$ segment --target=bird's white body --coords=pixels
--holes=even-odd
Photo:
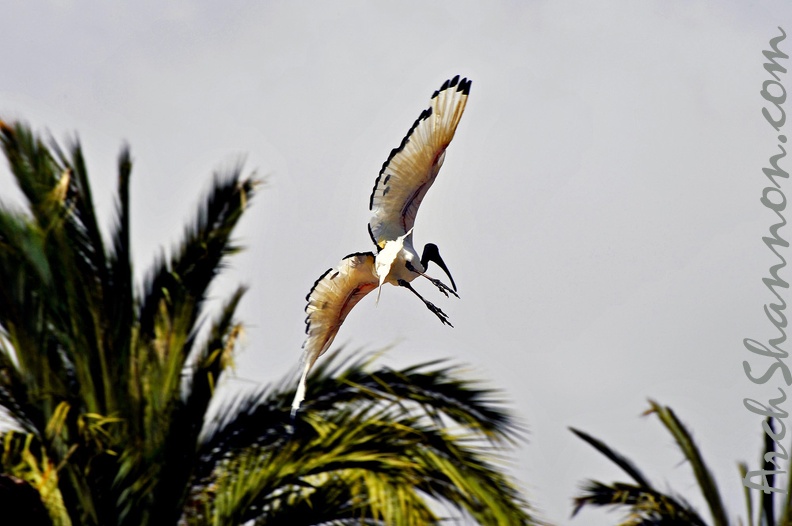
[[[378,300],[382,285],[386,283],[397,285],[402,281],[409,283],[425,271],[420,259],[411,242],[412,234],[412,229],[407,234],[400,236],[395,240],[389,240],[376,256],[375,265],[375,270],[379,280]]]
[[[336,269],[330,269],[317,280],[307,297],[306,338],[304,345],[304,367],[292,408],[293,417],[305,395],[307,375],[314,362],[329,348],[348,313],[371,290],[378,288],[377,301],[385,283],[409,289],[445,324],[450,324],[445,313],[422,297],[410,284],[418,275],[427,278],[445,295],[455,294],[456,287],[435,245],[427,244],[421,257],[412,244],[412,230],[419,207],[438,174],[465,107],[471,84],[470,80],[457,76],[448,80],[432,95],[430,107],[422,112],[398,147],[392,150],[379,173],[372,192],[369,205],[372,215],[368,227],[370,236],[377,248],[378,253],[357,253],[346,257]],[[445,271],[451,281],[453,289],[425,274],[429,261],[433,261]]]

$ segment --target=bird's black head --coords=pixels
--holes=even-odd
[[[452,287],[456,292],[457,288],[453,279],[447,267],[441,258],[438,247],[432,243],[427,243],[424,248],[421,258],[421,264],[426,272],[429,262],[434,262],[444,271],[451,281]]]

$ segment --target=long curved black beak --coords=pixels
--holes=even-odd
[[[429,243],[425,245],[421,259],[421,264],[424,268],[425,272],[428,268],[428,262],[435,262],[445,273],[449,278],[451,282],[453,290],[457,290],[455,283],[447,267],[441,258],[438,247],[434,243]]]

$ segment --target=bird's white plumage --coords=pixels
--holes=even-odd
[[[411,265],[414,261],[416,267],[421,271],[423,271],[417,255],[411,245],[405,247],[405,239],[411,234],[412,228],[408,232],[394,240],[390,240],[385,243],[383,248],[377,253],[375,261],[375,270],[379,280],[378,289],[377,302],[379,301],[382,285],[387,282],[396,285],[400,279],[410,282],[418,275],[407,270],[405,263],[405,258],[409,258]]]
[[[376,181],[370,200],[370,209],[373,213],[369,223],[369,230],[372,240],[381,250],[388,240],[394,240],[408,232],[413,226],[418,209],[426,193],[433,183],[443,163],[446,149],[452,139],[465,108],[471,84],[468,80],[457,77],[446,82],[432,97],[430,107],[422,112],[398,148],[394,149],[384,164]]]

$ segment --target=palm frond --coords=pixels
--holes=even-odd
[[[328,518],[369,519],[375,523],[394,524],[397,517],[413,524],[421,524],[420,520],[429,518],[426,503],[408,488],[406,481],[417,482],[408,470],[411,463],[393,453],[401,444],[402,436],[391,437],[397,440],[386,445],[381,431],[353,419],[344,421],[348,427],[344,432],[350,440],[339,439],[340,432],[337,423],[319,422],[301,429],[302,437],[292,439],[277,449],[251,448],[220,467],[212,486],[212,511],[216,524],[236,524],[258,519],[277,524],[313,524],[294,521],[308,509],[312,507],[320,525]]]
[[[27,200],[28,205],[37,223],[42,226],[50,224],[49,210],[45,205],[50,198],[52,190],[62,179],[63,167],[59,166],[51,153],[41,140],[36,137],[27,125],[20,123],[9,125],[0,119],[0,141],[11,172],[19,188]]]
[[[774,470],[777,469],[773,462],[774,447],[775,443],[770,434],[775,432],[772,418],[768,417],[765,421],[764,425],[766,425],[769,431],[763,434],[764,445],[762,457],[763,461],[763,469],[768,472],[766,479],[768,486],[774,487],[775,479]],[[774,496],[775,492],[764,492],[761,496],[760,500],[759,517],[759,522],[769,525],[775,525]]]
[[[429,526],[442,523],[422,499],[417,499],[414,492],[404,491],[403,486],[394,486],[371,472],[361,470],[341,472],[339,477],[347,480],[315,485],[308,491],[294,495],[292,499],[270,507],[265,518],[253,519],[257,525],[274,524],[327,525],[340,526],[385,526],[389,524],[409,524]],[[380,518],[365,513],[365,505],[371,499],[377,499],[385,507],[382,517],[393,517],[398,509],[402,515],[398,519],[390,523]],[[255,508],[250,515],[255,515]]]
[[[621,522],[619,526],[706,526],[704,522],[694,509],[682,500],[643,486],[618,482],[608,485],[595,481],[588,481],[583,488],[583,494],[575,498],[574,517],[584,506],[605,506],[628,507],[630,513],[625,521]]]
[[[690,433],[678,418],[671,408],[661,406],[655,402],[650,400],[650,409],[646,412],[657,414],[661,421],[671,433],[686,458],[690,463],[697,481],[711,512],[715,526],[728,526],[727,515],[715,481],[705,463],[699,449],[695,444]]]
[[[5,213],[3,241],[15,248],[10,255],[20,263],[15,282],[23,287],[15,296],[5,318],[1,322],[13,342],[25,344],[25,360],[31,361],[20,366],[43,365],[41,372],[37,373],[39,388],[48,391],[53,389],[52,382],[59,388],[59,394],[69,397],[73,391],[65,389],[71,375],[77,380],[78,396],[90,412],[105,412],[113,406],[112,387],[108,384],[94,384],[107,369],[108,357],[99,337],[103,330],[95,314],[101,311],[104,277],[104,248],[95,218],[90,190],[79,143],[75,142],[68,158],[54,144],[48,149],[25,125],[10,126],[0,123],[0,139],[6,157],[19,186],[29,203],[29,216]],[[20,323],[18,315],[23,305],[29,309],[23,314],[32,319]],[[14,223],[25,226],[21,228],[8,228]],[[44,319],[49,326],[47,331],[43,331]],[[8,221],[9,215],[16,215],[15,221]]]
[[[9,340],[10,336],[3,333],[0,327],[0,407],[4,409],[15,424],[24,431],[37,435],[43,432],[45,425],[45,419],[39,407],[31,399],[28,385],[22,373],[17,366],[14,343]]]
[[[418,513],[425,522],[425,496],[446,503],[483,524],[532,524],[526,505],[510,481],[485,459],[495,452],[482,446],[494,437],[505,444],[517,440],[518,429],[507,412],[490,398],[462,392],[477,388],[473,382],[448,382],[456,367],[438,367],[436,362],[396,371],[384,368],[370,372],[368,356],[339,360],[337,352],[328,357],[311,378],[312,395],[291,427],[289,412],[294,386],[265,390],[233,402],[218,411],[221,417],[207,429],[200,451],[203,469],[199,487],[212,488],[215,498],[223,485],[218,473],[233,473],[234,489],[224,489],[238,495],[227,504],[229,510],[248,509],[243,520],[253,520],[257,513],[274,513],[284,500],[281,488],[290,488],[289,503],[309,499],[318,485],[341,485],[333,492],[348,492],[351,484],[361,496],[373,491],[379,496],[361,502],[360,516],[391,524],[390,518]],[[492,422],[467,424],[477,415],[496,415]],[[447,418],[458,426],[458,431],[448,431],[438,423]],[[458,414],[467,403],[477,410],[464,418]],[[383,383],[383,378],[393,378],[398,388]],[[348,503],[339,503],[339,513],[349,511]],[[393,508],[410,502],[409,509]],[[240,518],[230,516],[219,524]],[[244,462],[257,462],[253,469]]]
[[[68,177],[68,184],[65,189],[64,201],[69,203],[67,227],[69,235],[70,247],[83,259],[95,273],[94,277],[98,283],[106,283],[106,253],[104,243],[97,219],[93,199],[92,191],[85,161],[80,142],[76,138],[68,142],[68,154],[63,151],[54,139],[50,139],[50,149],[58,161],[58,165]]]
[[[18,415],[21,425],[32,426],[40,436],[56,405],[64,400],[86,404],[89,411],[101,411],[105,396],[93,383],[99,360],[92,360],[98,349],[91,335],[98,333],[91,311],[92,302],[101,291],[101,284],[96,283],[85,254],[92,251],[74,238],[84,239],[83,226],[73,210],[77,207],[75,183],[70,169],[59,164],[45,146],[22,123],[12,127],[0,122],[0,143],[19,186],[29,203],[29,214],[3,209],[0,215],[0,244],[2,248],[3,307],[0,311],[0,327],[3,331],[4,398],[17,397],[17,402],[11,412]],[[36,410],[24,410],[26,405],[40,398],[53,399],[52,403],[40,405]]]
[[[242,326],[234,318],[238,305],[247,290],[245,286],[239,286],[220,310],[220,314],[211,327],[207,340],[199,351],[192,369],[186,400],[186,410],[191,416],[190,421],[192,426],[199,432],[203,425],[203,419],[222,374],[231,363],[233,351],[237,340],[242,330]]]
[[[155,267],[145,282],[139,312],[141,337],[145,339],[155,339],[154,331],[159,314],[164,307],[172,321],[191,328],[196,323],[209,286],[223,266],[224,258],[238,250],[231,242],[231,234],[253,194],[257,181],[250,179],[241,179],[241,165],[237,165],[226,175],[215,175],[214,183],[198,213],[194,223],[186,229],[183,239],[168,262],[163,258],[156,262]],[[188,340],[183,351],[189,354],[191,346]]]
[[[417,364],[400,370],[382,367],[372,372],[366,366],[373,356],[363,355],[348,365],[329,358],[318,366],[308,383],[306,406],[319,411],[346,404],[352,404],[373,399],[409,402],[418,406],[426,416],[435,420],[437,425],[446,425],[442,418],[479,433],[494,443],[508,442],[515,445],[515,438],[524,436],[525,430],[508,411],[502,393],[466,378],[463,368],[457,365],[446,365],[445,359]]]
[[[219,477],[213,478],[211,484],[215,513],[224,518],[218,524],[231,524],[287,512],[277,510],[287,502],[312,499],[316,487],[330,486],[322,491],[356,494],[358,516],[393,524],[410,517],[405,523],[422,524],[429,519],[424,494],[451,505],[464,512],[480,524],[507,525],[532,523],[525,507],[509,482],[486,462],[475,447],[461,445],[458,439],[439,430],[421,426],[415,418],[403,415],[396,407],[378,410],[340,411],[325,416],[311,412],[299,423],[292,436],[275,447],[247,449],[218,466]],[[350,512],[350,502],[337,500],[338,512]]]
[[[589,481],[584,488],[584,493],[576,498],[574,514],[587,505],[606,506],[611,505],[627,506],[632,513],[624,524],[692,524],[704,526],[704,522],[694,509],[680,497],[661,492],[649,485],[648,481],[632,462],[599,440],[579,431],[571,429],[581,438],[594,447],[632,477],[636,484],[615,483],[607,485],[597,481]],[[673,436],[678,446],[692,466],[694,474],[712,514],[714,523],[718,526],[728,526],[728,520],[715,482],[689,432],[670,408],[661,406],[650,399],[650,408],[644,414],[657,414],[663,424]],[[746,494],[748,509],[751,513],[751,494]]]
[[[171,409],[170,422],[164,429],[167,439],[155,458],[159,473],[150,491],[151,515],[161,521],[170,515],[173,523],[177,522],[181,513],[181,506],[174,506],[174,502],[182,503],[188,497],[191,479],[194,475],[197,457],[197,444],[210,401],[214,395],[216,383],[229,364],[241,328],[234,319],[235,311],[246,289],[240,286],[226,303],[213,325],[206,343],[199,353],[190,373],[191,381],[187,382],[181,401]],[[183,446],[190,443],[189,449]]]
[[[747,486],[743,485],[743,489],[745,498],[746,508],[746,514],[747,526],[754,526],[753,517],[753,501],[751,489]],[[738,468],[740,475],[741,479],[744,480],[748,472],[748,467],[746,463],[742,462],[738,464]]]
[[[633,462],[611,448],[605,443],[582,431],[572,428],[568,428],[580,438],[589,444],[617,465],[635,481],[638,487],[650,490],[654,489],[645,477]]]
[[[431,361],[398,370],[382,367],[372,370],[371,364],[378,353],[345,353],[342,348],[328,354],[312,371],[308,384],[308,397],[304,403],[305,409],[322,413],[344,407],[377,402],[398,403],[411,410],[416,410],[442,427],[452,422],[499,445],[513,445],[523,437],[525,431],[506,408],[498,391],[487,388],[465,378],[459,366],[438,367],[445,361]],[[289,408],[294,395],[295,383],[287,381],[242,396],[227,403],[217,411],[219,417],[206,426],[201,452],[209,459],[211,450],[226,451],[263,441],[267,443],[279,436],[283,427],[289,424]],[[257,422],[273,422],[273,428],[263,428]]]
[[[118,191],[115,223],[111,232],[112,249],[107,258],[107,279],[105,283],[106,291],[104,298],[107,319],[110,325],[105,334],[105,346],[110,349],[113,357],[111,361],[111,377],[116,380],[117,400],[125,414],[129,413],[128,402],[129,383],[132,369],[129,365],[131,360],[133,333],[136,324],[134,316],[135,299],[132,266],[132,253],[130,243],[130,209],[129,192],[132,164],[131,155],[128,147],[124,147],[119,155],[118,164]]]
[[[0,509],[4,510],[3,519],[8,520],[7,511],[19,510],[22,514],[14,524],[28,524],[28,520],[55,526],[70,526],[72,522],[66,509],[59,487],[59,474],[57,468],[47,456],[41,441],[33,435],[14,431],[7,431],[0,435],[0,501]]]

